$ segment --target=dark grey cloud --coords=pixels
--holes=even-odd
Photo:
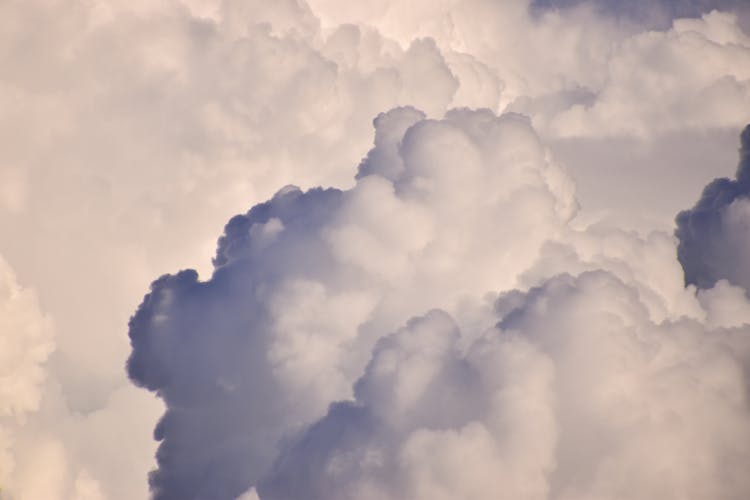
[[[676,219],[677,228],[675,234],[679,240],[678,257],[685,271],[685,280],[687,284],[693,284],[701,288],[711,288],[718,280],[725,279],[750,291],[750,124],[741,133],[740,159],[735,179],[721,178],[716,179],[706,186],[699,200],[693,208],[680,212]]]
[[[326,273],[325,253],[319,249],[314,230],[340,203],[342,191],[316,189],[303,193],[291,186],[281,191],[270,201],[256,206],[246,214],[232,218],[227,225],[214,260],[216,270],[209,281],[202,282],[195,271],[187,270],[157,279],[129,324],[133,351],[128,363],[128,374],[135,383],[156,392],[169,408],[154,431],[155,438],[161,442],[157,455],[159,467],[149,478],[155,499],[232,499],[244,492],[266,468],[281,426],[290,418],[280,416],[291,411],[292,402],[287,400],[270,375],[272,369],[266,356],[269,329],[267,313],[252,294],[262,292],[260,288],[282,272],[311,277]],[[251,230],[264,227],[273,218],[289,229],[275,243],[262,247],[263,235]],[[288,241],[284,235],[293,235],[294,241]]]

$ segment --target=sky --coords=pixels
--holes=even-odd
[[[747,499],[750,492],[750,159],[750,6],[742,0],[579,1],[575,0],[31,0],[6,0],[0,7],[0,500],[498,500]]]

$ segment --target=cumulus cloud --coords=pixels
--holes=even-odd
[[[364,499],[617,498],[744,498],[750,486],[745,473],[750,425],[746,396],[750,332],[749,328],[706,330],[703,324],[686,319],[653,323],[636,290],[603,270],[575,276],[558,275],[526,293],[501,294],[496,304],[497,326],[482,333],[468,348],[459,348],[462,333],[447,313],[435,311],[409,321],[406,327],[378,342],[363,377],[356,383],[354,401],[337,403],[280,456],[271,475],[258,488],[262,499]]]
[[[647,32],[634,35],[615,48],[608,59],[605,84],[595,89],[596,97],[593,102],[572,103],[568,109],[550,119],[549,125],[557,135],[582,135],[582,127],[586,129],[583,135],[608,134],[632,134],[649,136],[653,133],[685,128],[736,127],[747,120],[750,101],[750,39],[737,24],[736,15],[714,11],[698,19],[676,19],[669,30],[662,32]],[[668,73],[663,72],[665,67],[671,68]]]
[[[699,200],[693,208],[680,212],[676,220],[677,225],[676,234],[680,242],[678,249],[679,260],[684,268],[686,283],[696,285],[701,288],[711,288],[718,281],[723,279],[750,291],[750,206],[750,124],[741,133],[740,159],[735,179],[722,178],[716,179],[705,187]]]
[[[720,11],[699,5],[679,7],[672,2],[653,2],[653,10],[663,7],[673,11],[666,26],[650,29],[620,21],[617,16],[617,2],[605,2],[602,9],[590,8],[591,2],[567,2],[579,4],[571,8],[537,8],[524,1],[494,2],[487,0],[420,2],[419,9],[406,9],[399,1],[384,1],[379,5],[340,7],[335,0],[310,0],[324,23],[354,22],[374,25],[383,33],[405,44],[415,35],[432,37],[446,54],[468,54],[489,68],[503,84],[503,92],[497,110],[520,111],[531,115],[541,131],[554,137],[638,135],[651,138],[656,133],[695,128],[738,127],[747,121],[750,43],[738,20],[740,9]]]
[[[135,469],[136,474],[146,470],[150,461],[140,453],[150,448],[146,434],[127,437],[130,444],[121,443],[114,451],[107,444],[113,428],[131,430],[138,427],[145,433],[157,413],[141,403],[142,398],[134,389],[126,388],[111,394],[108,408],[91,415],[71,414],[59,387],[55,372],[49,369],[54,362],[56,338],[56,329],[51,317],[43,311],[35,290],[19,285],[13,269],[0,256],[0,498],[7,500],[66,499],[75,500],[102,500],[106,498],[99,479],[93,476],[91,469],[110,486],[117,486],[124,496],[142,496],[146,491],[140,484],[126,485],[112,474],[124,474],[127,481],[129,469]],[[103,448],[114,456],[99,464],[93,464],[91,458],[103,454]],[[113,463],[118,463],[118,470],[108,470]],[[131,420],[130,424],[123,428],[122,419]]]
[[[187,275],[163,287],[197,289],[238,298],[253,288],[231,270],[243,268],[264,291],[251,301],[264,314],[245,318],[252,329],[268,332],[256,345],[268,358],[266,373],[283,416],[265,442],[253,441],[252,471],[230,489],[255,482],[290,436],[324,415],[329,402],[354,398],[352,386],[367,365],[377,340],[433,308],[447,311],[465,338],[480,335],[491,316],[481,313],[484,292],[539,286],[554,273],[602,269],[635,288],[654,319],[684,314],[706,323],[740,325],[742,298],[731,280],[694,296],[685,293],[669,236],[636,237],[625,231],[572,230],[566,222],[576,213],[571,179],[551,159],[543,144],[572,168],[583,207],[575,225],[610,210],[629,228],[636,217],[671,221],[688,193],[729,168],[725,150],[747,117],[747,27],[740,6],[716,3],[724,12],[709,13],[703,2],[649,4],[664,13],[646,20],[617,3],[582,4],[478,0],[458,1],[220,0],[8,1],[0,21],[0,136],[0,250],[26,289],[33,288],[55,326],[57,350],[37,373],[36,405],[26,404],[24,426],[5,427],[14,445],[14,482],[1,493],[19,499],[143,498],[147,486],[140,480],[153,463],[149,431],[163,407],[145,392],[131,387],[121,368],[129,353],[125,327],[148,282],[168,270],[199,266],[200,275],[210,275],[216,231],[230,216],[271,197],[283,184],[297,184],[229,225],[215,267],[238,280],[217,277],[209,287]],[[229,336],[233,315],[216,322],[219,337]],[[375,144],[370,153],[372,119],[387,109],[407,107],[377,118]],[[219,384],[231,389],[244,372],[226,373]],[[445,110],[466,106],[490,110],[478,113]],[[153,384],[166,383],[158,372],[147,374]],[[177,405],[177,422],[191,412]],[[180,454],[166,449],[161,460]]]
[[[57,326],[57,352],[49,364],[51,387],[36,422],[62,444],[70,464],[64,483],[74,483],[78,468],[95,471],[106,497],[128,499],[144,496],[141,477],[150,466],[152,451],[143,422],[153,419],[160,410],[144,393],[132,391],[121,369],[128,352],[125,324],[151,277],[173,268],[209,259],[217,229],[227,217],[268,196],[291,180],[305,188],[318,184],[351,185],[351,166],[368,150],[372,117],[397,104],[414,104],[440,116],[452,101],[458,85],[441,52],[430,39],[418,40],[403,46],[364,26],[345,26],[323,34],[313,13],[301,2],[9,2],[0,25],[0,99],[3,109],[0,124],[5,146],[0,154],[0,227],[4,235],[0,248],[24,282],[33,284]],[[104,416],[124,432],[101,434],[98,447],[84,431]],[[500,83],[489,77],[490,85],[475,85],[496,101]],[[460,60],[470,73],[483,70],[469,55]],[[69,498],[72,490],[66,486],[56,490],[59,498]],[[119,457],[122,449],[133,450],[124,467]],[[472,87],[473,105],[485,104]]]
[[[455,309],[464,297],[485,293],[498,286],[513,287],[519,271],[533,264],[543,242],[575,214],[571,183],[559,166],[551,162],[526,119],[516,115],[495,116],[491,112],[456,110],[440,121],[429,120],[413,108],[399,108],[376,118],[376,143],[361,165],[356,185],[349,190],[284,188],[270,200],[229,221],[220,240],[212,278],[202,283],[194,270],[159,279],[131,321],[133,351],[127,367],[134,381],[158,393],[169,407],[155,433],[162,442],[157,457],[161,466],[151,478],[157,498],[213,497],[222,498],[240,494],[266,472],[282,439],[322,414],[331,401],[349,396],[352,382],[366,365],[372,345],[385,333],[431,304]],[[513,246],[502,243],[508,234],[515,234]]]
[[[19,287],[12,270],[6,262],[0,258],[1,295],[2,305],[2,340],[3,372],[0,387],[0,415],[19,417],[25,413],[38,408],[40,399],[39,389],[44,377],[42,366],[54,348],[51,321],[41,313],[34,291]]]
[[[748,97],[748,10],[740,3],[650,2],[647,9],[642,3],[602,2],[540,2],[540,6],[521,1],[497,2],[474,0],[459,2],[421,2],[411,9],[396,1],[341,6],[333,0],[310,0],[324,26],[346,22],[370,25],[404,45],[416,35],[433,37],[460,83],[453,105],[487,106],[497,111],[514,111],[529,115],[540,134],[558,157],[566,161],[582,188],[579,192],[585,212],[594,217],[606,217],[618,224],[649,230],[657,225],[668,230],[675,213],[689,202],[684,194],[704,186],[709,163],[714,176],[727,173],[732,161],[728,154],[736,131],[750,120]],[[486,75],[498,79],[503,88],[496,101],[473,102],[465,98],[469,85],[476,96],[486,95],[480,90],[492,81]],[[484,72],[461,70],[454,62],[468,54]],[[682,178],[684,189],[673,189],[673,178]],[[632,211],[632,198],[640,199],[640,211]],[[653,180],[647,184],[639,181],[645,177]]]
[[[745,400],[750,345],[747,298],[729,283],[700,294],[684,287],[674,239],[662,232],[647,236],[595,226],[577,230],[571,223],[576,207],[570,178],[552,161],[525,117],[456,109],[437,122],[412,108],[398,108],[377,117],[374,146],[359,166],[356,185],[349,190],[288,188],[227,223],[214,260],[214,273],[204,282],[192,269],[157,279],[130,323],[133,351],[127,367],[134,381],[161,396],[168,407],[154,434],[161,443],[150,482],[155,499],[245,496],[267,499],[497,498],[676,498],[684,492],[690,498],[743,498],[750,486],[744,477],[750,426],[750,411]]]
[[[744,16],[750,13],[742,0],[635,0],[628,2],[619,2],[615,0],[533,0],[530,5],[535,9],[564,8],[579,8],[583,5],[592,7],[602,14],[613,16],[653,29],[667,29],[674,19],[683,18],[696,18],[713,10],[719,10],[731,12]]]
[[[0,489],[12,484],[15,465],[14,437],[18,432],[18,428],[24,425],[26,415],[38,409],[42,396],[42,387],[45,375],[43,366],[54,349],[54,339],[52,323],[41,311],[34,291],[19,286],[13,271],[5,260],[0,256]]]

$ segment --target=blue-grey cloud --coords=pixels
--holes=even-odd
[[[687,284],[693,284],[701,288],[711,288],[718,280],[725,279],[750,291],[750,124],[741,133],[740,159],[735,179],[722,178],[716,179],[705,187],[699,200],[693,208],[680,212],[676,219],[677,226],[676,235],[679,240],[678,255],[685,272],[685,280]]]
[[[236,216],[227,224],[215,258],[216,269],[210,281],[200,282],[196,271],[188,270],[156,280],[130,323],[133,352],[128,362],[128,373],[136,383],[157,392],[169,408],[155,430],[155,438],[162,442],[157,455],[159,469],[151,475],[150,482],[157,499],[234,498],[248,488],[265,469],[279,435],[279,426],[294,424],[293,406],[271,375],[273,369],[266,355],[271,320],[259,297],[264,283],[274,283],[286,274],[313,280],[328,277],[330,266],[317,229],[341,204],[342,191],[315,189],[304,193],[288,187],[270,201],[256,206],[245,215]],[[276,240],[264,246],[263,228],[269,228],[269,221],[276,221],[286,229]]]

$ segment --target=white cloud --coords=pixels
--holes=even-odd
[[[27,415],[38,409],[42,398],[42,386],[45,378],[44,365],[54,348],[54,337],[52,323],[41,311],[34,291],[19,286],[13,271],[4,259],[0,256],[0,486],[4,488],[14,482],[16,436],[26,422]]]
[[[569,223],[576,211],[572,187],[564,170],[552,162],[526,118],[511,114],[498,117],[487,111],[451,111],[443,121],[429,120],[413,109],[401,107],[377,118],[375,145],[361,165],[356,185],[347,191],[285,188],[270,200],[229,221],[221,238],[213,278],[201,283],[193,270],[159,278],[130,325],[134,350],[128,367],[135,382],[162,395],[168,410],[156,433],[160,440],[159,469],[153,479],[156,499],[188,495],[235,496],[255,486],[261,498],[495,498],[500,490],[515,498],[671,498],[675,491],[739,499],[747,489],[739,465],[718,470],[731,457],[744,464],[740,442],[750,435],[750,414],[743,400],[749,340],[743,312],[748,300],[726,283],[705,292],[685,287],[675,238],[660,231],[646,236],[596,225],[577,229]],[[700,448],[703,459],[681,458]],[[624,483],[618,473],[624,469],[633,477]],[[222,471],[199,476],[197,470]]]
[[[459,1],[379,2],[219,0],[94,2],[10,1],[0,21],[0,135],[4,138],[0,161],[0,250],[24,285],[10,315],[25,325],[46,325],[29,289],[35,289],[47,317],[54,319],[57,351],[43,367],[51,345],[49,330],[24,329],[10,326],[0,336],[26,368],[9,372],[16,382],[0,387],[0,411],[24,413],[25,424],[6,427],[3,459],[17,463],[14,487],[2,479],[3,494],[21,498],[143,498],[153,450],[149,432],[161,406],[124,380],[122,367],[128,352],[124,326],[150,280],[164,272],[198,265],[205,276],[218,227],[231,215],[265,199],[285,184],[334,186],[345,191],[304,230],[294,221],[310,219],[298,212],[285,213],[281,200],[316,199],[299,211],[316,207],[322,194],[277,196],[281,213],[250,228],[252,248],[238,245],[268,267],[259,279],[268,285],[253,299],[267,307],[268,338],[263,341],[274,367],[265,367],[295,406],[278,422],[273,417],[280,407],[269,406],[270,438],[255,438],[260,463],[269,463],[276,438],[322,415],[328,402],[349,396],[378,339],[434,307],[446,309],[460,326],[459,351],[477,339],[491,322],[482,293],[543,284],[554,273],[605,269],[637,292],[651,322],[676,321],[682,314],[711,328],[741,326],[746,320],[742,291],[723,282],[696,295],[683,288],[672,239],[662,233],[646,237],[594,227],[573,230],[566,224],[576,212],[572,180],[552,157],[564,158],[577,181],[583,210],[575,224],[609,209],[608,220],[648,230],[662,227],[711,177],[728,173],[735,134],[748,119],[748,37],[732,14],[716,12],[661,29],[611,15],[616,6],[529,10],[528,2]],[[354,169],[372,143],[372,118],[396,106],[415,106],[437,120],[451,107],[488,107],[490,112],[451,111],[446,122],[424,122],[404,136],[404,132],[425,115],[404,109],[377,118],[375,145],[353,182]],[[740,200],[723,215],[734,260],[741,260],[746,209]],[[483,431],[473,427],[444,441],[460,450],[462,438],[479,440]],[[411,444],[413,457],[444,439],[425,435]],[[214,382],[230,395],[237,384],[229,373]],[[537,132],[520,116],[493,117],[502,110],[527,113]],[[49,464],[44,481],[34,474],[40,463]],[[425,481],[423,494],[445,494]],[[732,275],[723,277],[742,286],[746,277]],[[433,465],[413,477],[429,477]]]
[[[356,185],[347,191],[283,189],[270,200],[229,221],[219,245],[213,278],[202,284],[192,270],[159,279],[133,319],[130,332],[134,350],[128,367],[135,382],[159,393],[167,404],[167,413],[157,433],[163,441],[159,453],[160,468],[154,483],[157,498],[169,498],[193,491],[210,496],[239,495],[267,472],[280,441],[321,415],[331,401],[347,397],[377,340],[416,312],[436,304],[454,310],[466,298],[515,285],[519,271],[534,264],[543,242],[561,232],[576,210],[571,183],[559,166],[551,161],[526,119],[517,115],[496,116],[486,111],[453,111],[443,121],[427,120],[412,108],[399,108],[377,118],[375,147],[362,163]],[[198,475],[196,469],[219,468],[223,472]],[[238,434],[248,436],[241,446],[233,444]],[[203,454],[209,439],[212,455]],[[181,454],[195,457],[186,463]],[[182,428],[195,428],[188,436]]]
[[[634,134],[649,137],[656,132],[695,128],[702,129],[713,127],[741,127],[747,120],[750,107],[750,38],[739,29],[735,15],[714,11],[698,19],[677,19],[670,30],[663,32],[648,32],[636,35],[622,43],[608,58],[605,82],[601,87],[590,89],[597,94],[594,103],[575,104],[565,111],[550,119],[548,125],[555,135],[561,136]]]
[[[556,276],[526,293],[499,296],[500,324],[480,334],[464,353],[457,348],[461,332],[448,314],[436,311],[410,321],[405,328],[380,341],[357,388],[355,401],[332,406],[325,418],[309,428],[279,459],[275,470],[259,489],[262,498],[392,499],[463,498],[469,499],[512,498],[742,498],[750,486],[744,474],[750,430],[745,392],[750,340],[747,325],[735,330],[707,329],[701,323],[687,319],[653,323],[636,289],[601,270],[577,276]]]

